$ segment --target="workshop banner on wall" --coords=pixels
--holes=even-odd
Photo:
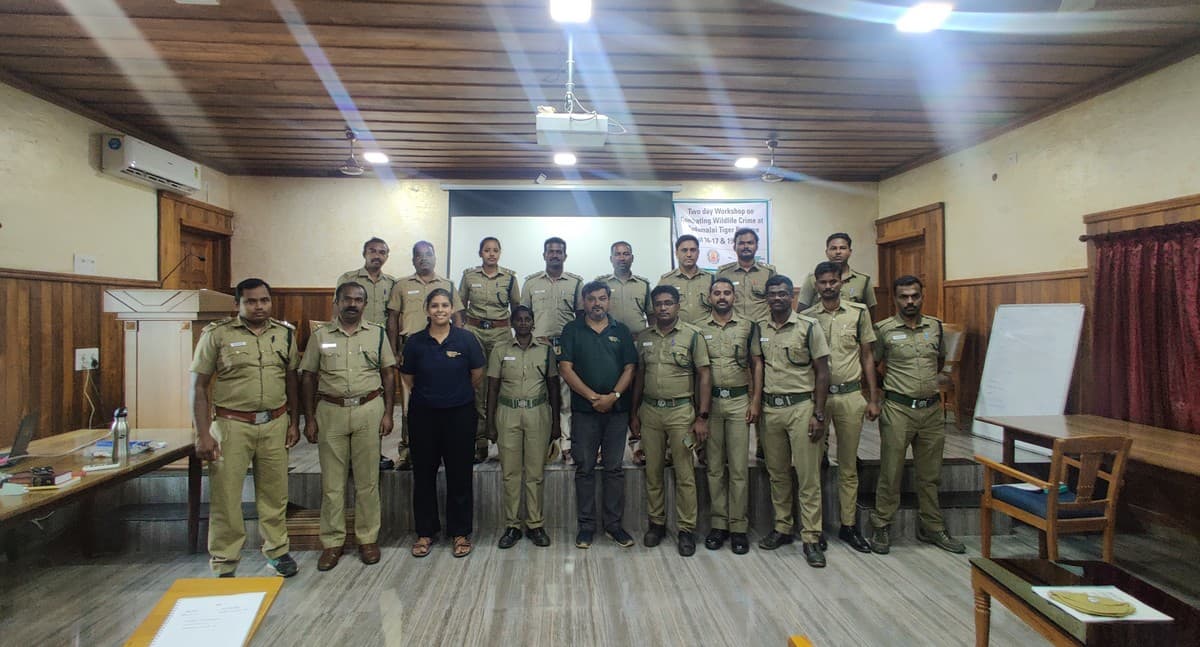
[[[700,256],[697,263],[700,268],[711,271],[726,263],[737,261],[734,245],[734,234],[738,229],[747,228],[755,230],[759,236],[758,259],[770,263],[769,226],[769,200],[674,200],[673,226],[676,237],[692,233],[699,241]]]

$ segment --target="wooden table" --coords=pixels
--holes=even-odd
[[[26,493],[18,496],[0,496],[0,526],[43,514],[47,510],[79,499],[82,504],[81,525],[89,519],[94,496],[99,489],[114,485],[158,469],[184,458],[188,458],[188,545],[191,552],[197,552],[199,536],[199,515],[201,488],[201,462],[194,452],[194,432],[189,428],[170,429],[136,429],[129,432],[132,440],[165,441],[166,447],[128,457],[119,468],[87,473],[79,482],[58,490]],[[7,473],[23,472],[37,466],[52,465],[56,471],[78,471],[88,464],[108,462],[108,459],[91,459],[84,454],[86,448],[67,453],[72,449],[89,441],[109,437],[104,430],[84,429],[36,440],[29,445],[29,454],[50,456],[62,454],[66,455],[49,458],[29,457],[6,469]],[[83,532],[80,537],[86,553],[90,547],[90,532]]]
[[[1194,475],[1200,475],[1200,435],[1164,429],[1091,415],[1053,415],[1049,416],[981,416],[976,419],[1003,428],[1003,464],[1013,466],[1015,457],[1015,440],[1049,448],[1057,438],[1101,435],[1133,438],[1130,456],[1132,460]]]
[[[989,640],[991,599],[995,598],[1024,622],[1057,646],[1121,646],[1200,645],[1200,610],[1113,565],[1097,561],[1052,561],[1037,559],[1001,559],[971,558],[971,567],[975,607],[976,647],[987,647]],[[1101,586],[1112,585],[1173,618],[1170,622],[1119,621],[1105,622],[1082,622],[1032,591],[1033,586]]]

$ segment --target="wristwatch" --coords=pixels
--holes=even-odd
[[[823,423],[825,420],[824,414],[819,412],[814,412],[812,416],[818,420],[818,421]]]
[[[709,412],[700,412],[698,415],[699,419],[707,420],[711,417]]]
[[[621,396],[621,392],[617,391],[612,392],[615,396],[617,400],[619,400]]]

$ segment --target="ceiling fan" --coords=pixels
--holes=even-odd
[[[340,173],[347,176],[360,176],[366,171],[359,161],[355,153],[355,145],[357,138],[355,131],[347,126],[345,130],[344,134],[350,145],[350,155],[339,168]]]
[[[768,183],[777,183],[783,181],[784,177],[780,174],[780,170],[775,165],[775,152],[778,145],[778,141],[774,136],[765,142],[770,154],[770,164],[760,176],[761,181]]]

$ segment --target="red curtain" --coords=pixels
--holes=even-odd
[[[1200,221],[1094,236],[1096,250],[1094,283],[1095,306],[1092,344],[1096,411],[1097,415],[1200,434],[1200,251]]]

